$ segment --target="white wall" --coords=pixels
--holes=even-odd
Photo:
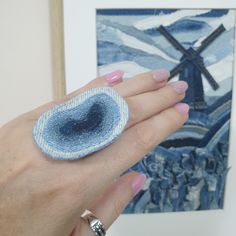
[[[51,58],[50,25],[50,21],[49,0],[0,0],[0,126],[20,114],[36,107],[52,99]]]
[[[0,126],[19,114],[27,111],[52,99],[51,58],[49,3],[50,0],[0,0]],[[236,149],[233,140],[236,140],[236,122],[232,122],[231,143],[231,157],[229,165],[232,167],[228,177],[228,184],[226,193],[226,206],[224,211],[220,211],[156,214],[145,215],[145,222],[142,215],[120,217],[116,224],[112,227],[109,235],[135,235],[133,231],[139,231],[139,235],[184,235],[185,233],[189,235],[195,235],[199,232],[205,232],[198,235],[211,236],[230,236],[235,235],[236,201],[235,203],[236,195],[235,186],[236,172],[234,168],[236,160],[235,157]],[[153,230],[155,234],[150,233],[145,229]],[[140,228],[137,227],[137,222],[142,224]],[[236,120],[236,113],[232,118]],[[236,101],[236,93],[233,100]],[[115,3],[115,1],[110,1],[110,3]],[[143,0],[142,4],[147,4]],[[213,234],[211,232],[218,232]]]

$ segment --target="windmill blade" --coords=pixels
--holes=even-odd
[[[206,68],[204,65],[197,63],[196,64],[196,65],[198,68],[202,73],[205,77],[213,89],[216,90],[219,88],[219,84],[218,84],[210,73]]]
[[[201,64],[193,60],[192,62],[201,72],[205,77],[213,89],[216,90],[219,88],[219,84],[218,84],[210,73],[203,64]],[[170,80],[182,70],[182,67],[186,60],[184,60],[170,71],[170,76],[168,80]]]
[[[174,46],[177,50],[182,52],[183,54],[188,55],[189,55],[187,51],[173,36],[166,30],[164,26],[161,25],[158,29],[161,34]]]
[[[168,80],[170,80],[174,77],[179,73],[180,73],[181,69],[182,71],[182,65],[185,63],[182,62],[180,63],[170,71],[170,76]]]
[[[203,40],[200,47],[196,50],[199,54],[204,50],[219,36],[226,30],[223,24],[221,24],[217,29],[210,34],[207,38]]]
[[[197,54],[199,54],[223,32],[225,31],[225,29],[223,25],[221,25],[210,35],[204,40],[203,41],[200,47],[195,51],[196,55],[194,55],[194,56],[187,51],[167,30],[161,25],[158,29],[161,34],[179,51],[180,51],[185,55],[187,59],[191,61],[196,67],[205,77],[211,86],[216,91],[219,87],[218,83],[215,81],[213,77],[203,64],[202,64],[198,62],[193,58],[195,58]],[[183,64],[186,60],[186,59],[183,61],[172,70],[171,73],[169,80],[174,77],[177,73],[179,73],[181,69]]]

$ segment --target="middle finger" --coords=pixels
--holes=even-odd
[[[187,90],[188,86],[187,82],[181,81],[176,81],[178,82],[171,83],[164,87],[156,91],[149,92],[130,97],[126,98],[128,105],[130,113],[130,116],[129,121],[126,128],[128,128],[154,115],[159,113],[165,109],[166,109],[174,105],[183,99],[185,95],[185,91]]]

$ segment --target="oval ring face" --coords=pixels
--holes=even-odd
[[[115,90],[109,87],[100,87],[91,89],[77,96],[62,104],[58,105],[44,113],[40,116],[33,128],[33,137],[37,145],[46,156],[58,160],[72,160],[79,159],[108,146],[110,144],[122,133],[129,119],[129,112],[127,103]]]

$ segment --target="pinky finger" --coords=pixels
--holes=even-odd
[[[136,172],[131,172],[121,177],[114,182],[105,192],[101,197],[94,202],[89,210],[103,223],[105,230],[107,230],[118,217],[122,212],[123,210],[137,193],[142,189],[146,181],[146,177],[144,174],[140,174]],[[73,236],[82,235],[89,235],[93,236],[94,234],[89,227],[87,223],[83,221],[79,228],[80,228],[80,232],[76,233],[76,229]]]

